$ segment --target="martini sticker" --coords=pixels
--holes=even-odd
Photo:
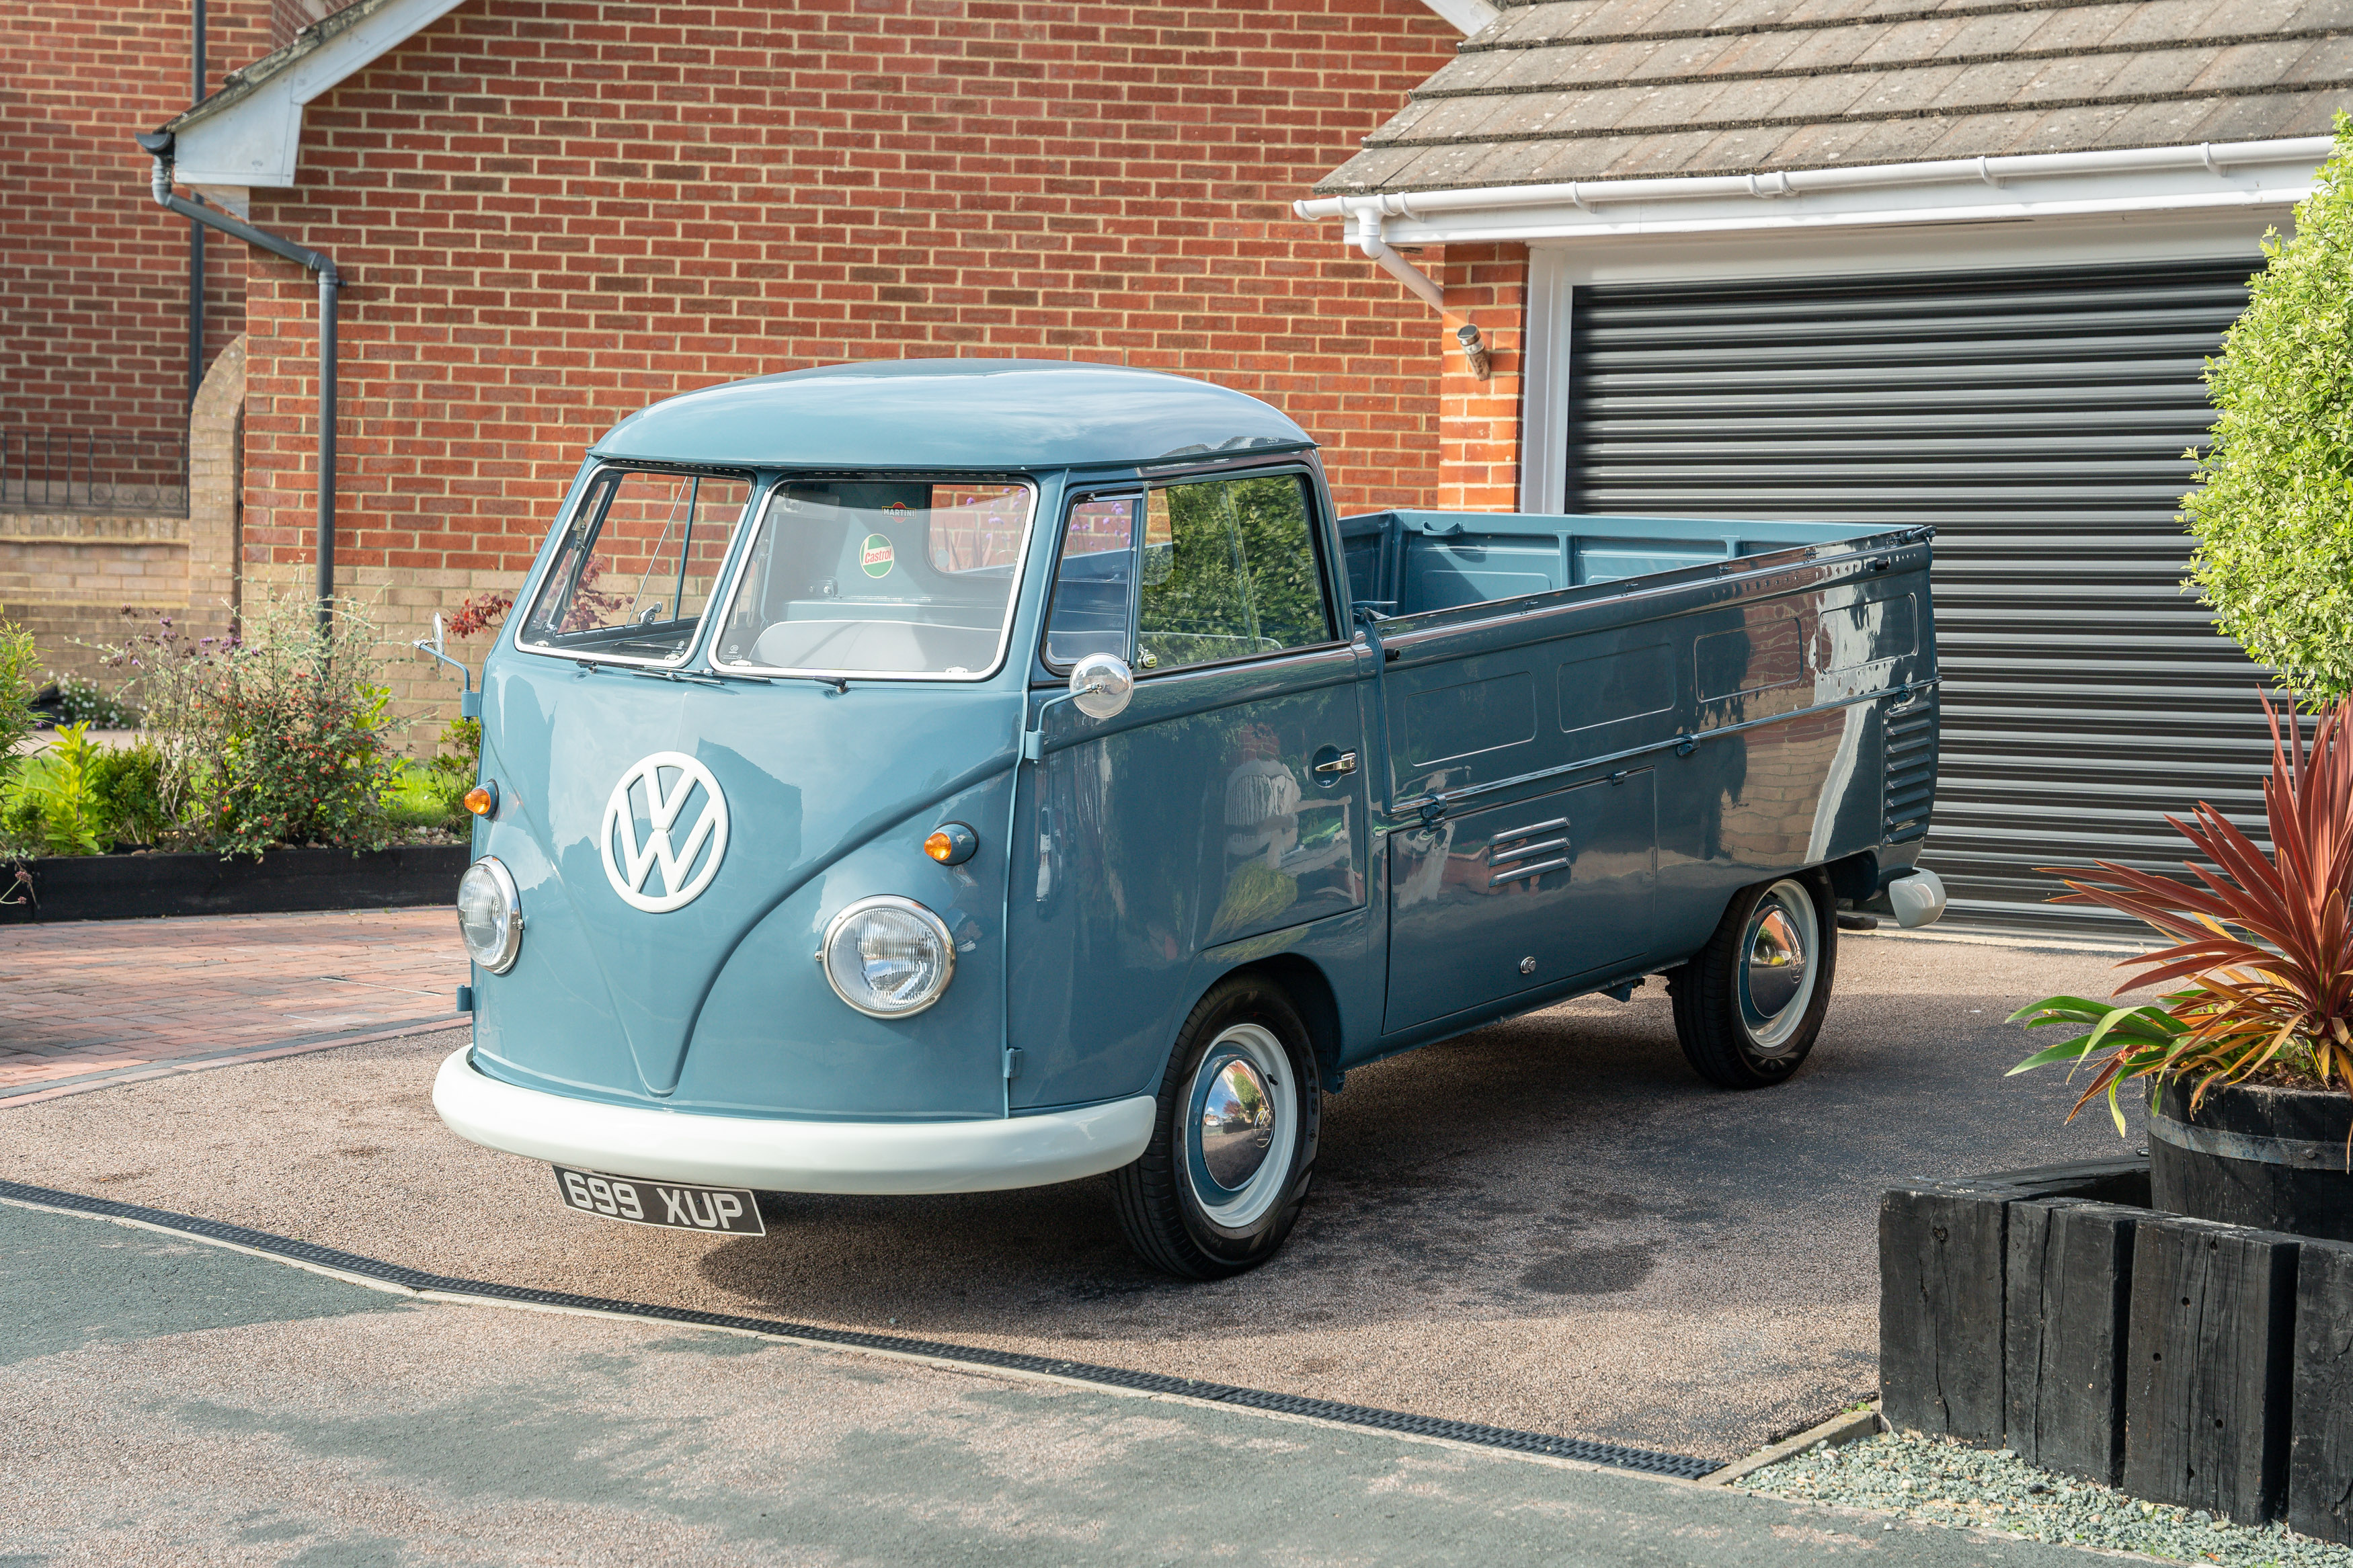
[[[871,533],[864,539],[861,549],[861,566],[866,574],[878,579],[887,576],[892,569],[894,552],[892,542],[887,537],[879,533]]]

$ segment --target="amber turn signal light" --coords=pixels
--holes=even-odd
[[[499,797],[498,790],[494,781],[486,781],[467,792],[462,798],[464,806],[472,814],[486,818],[492,816],[496,812]]]
[[[928,836],[923,844],[924,852],[937,862],[945,865],[957,865],[971,858],[978,847],[977,835],[965,824],[952,822],[942,826]]]

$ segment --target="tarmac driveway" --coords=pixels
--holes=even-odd
[[[6,1415],[7,1507],[0,1512],[0,1563],[124,1567],[227,1563],[344,1568],[424,1564],[857,1564],[1453,1563],[1791,1568],[1861,1552],[1889,1568],[2059,1568],[2083,1560],[2070,1550],[1169,1399],[1141,1398],[635,1322],[406,1300],[248,1256],[95,1221],[0,1205],[0,1412]]]
[[[1704,1089],[1683,1065],[1657,982],[1629,1004],[1581,1001],[1352,1073],[1327,1116],[1319,1187],[1285,1255],[1258,1273],[1211,1285],[1177,1284],[1144,1270],[1123,1247],[1099,1181],[1027,1192],[923,1199],[791,1198],[767,1237],[712,1240],[596,1221],[560,1207],[546,1168],[466,1145],[442,1130],[427,1100],[433,1071],[459,1034],[349,1047],[104,1090],[5,1112],[6,1178],[234,1222],[449,1275],[1015,1350],[1727,1460],[1828,1415],[1875,1385],[1874,1196],[1890,1179],[1993,1170],[2128,1152],[2101,1112],[2062,1126],[2070,1093],[2057,1076],[2002,1077],[2026,1047],[2004,1015],[2033,995],[2108,990],[2112,956],[1877,934],[1846,941],[1825,1041],[1794,1082],[1747,1096]]]

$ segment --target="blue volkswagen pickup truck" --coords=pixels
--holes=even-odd
[[[1108,1173],[1125,1233],[1153,1265],[1196,1279],[1248,1269],[1282,1245],[1310,1188],[1324,1100],[1351,1068],[1552,1003],[1667,975],[1680,1043],[1701,1077],[1733,1089],[1781,1082],[1814,1048],[1833,985],[1838,906],[1884,898],[1908,925],[1943,911],[1936,878],[1915,868],[1936,778],[1937,710],[1927,530],[1653,518],[1397,512],[1338,518],[1309,435],[1265,403],[1187,378],[1085,364],[970,360],[836,365],[681,395],[625,419],[589,450],[483,673],[476,858],[460,889],[474,1040],[439,1068],[434,1103],[459,1135],[554,1167],[556,1200],[587,1215],[713,1232],[761,1232],[760,1193],[923,1194],[1032,1186]]]

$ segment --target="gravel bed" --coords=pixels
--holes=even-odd
[[[1779,1497],[1887,1511],[1941,1525],[2003,1531],[2032,1540],[2138,1552],[2168,1560],[2248,1568],[2294,1564],[2298,1568],[2353,1568],[2353,1549],[2291,1533],[2284,1525],[2247,1528],[2198,1510],[2137,1501],[2110,1488],[2039,1469],[2006,1449],[1988,1452],[1936,1437],[1883,1435],[1836,1448],[1822,1445],[1752,1473],[1737,1484]]]

